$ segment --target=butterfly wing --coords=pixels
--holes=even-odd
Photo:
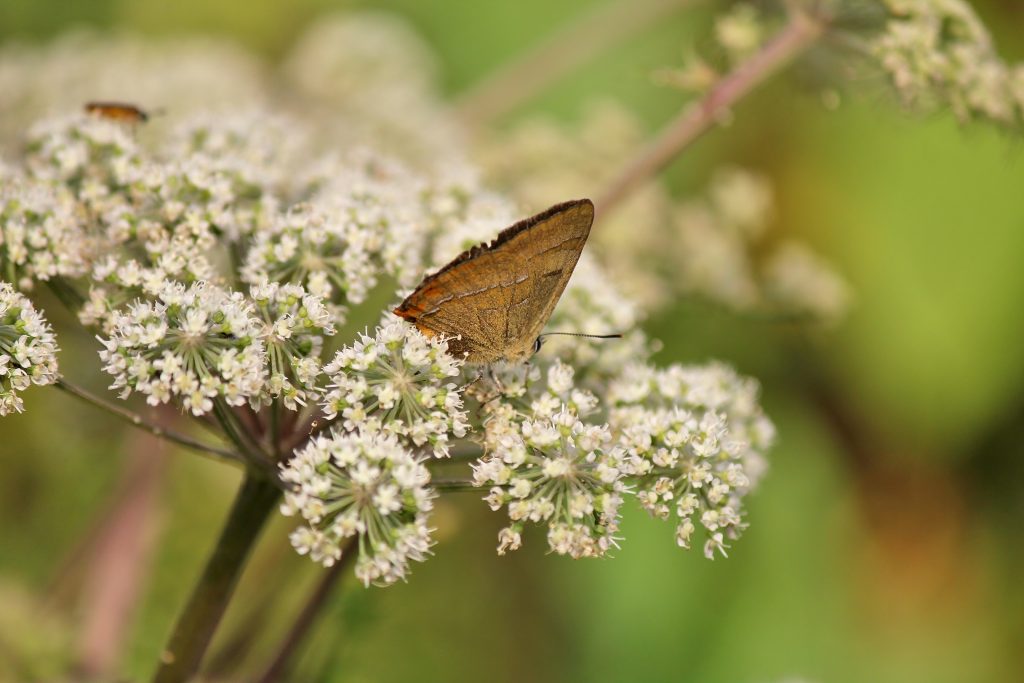
[[[585,199],[560,204],[503,230],[492,243],[473,247],[426,280],[393,312],[416,324],[425,334],[439,334],[452,338],[448,346],[454,354],[465,354],[469,363],[491,363],[500,360],[517,360],[529,357],[535,340],[550,317],[573,271],[588,237],[594,214],[592,201]]]

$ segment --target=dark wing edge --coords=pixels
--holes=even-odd
[[[556,215],[577,207],[584,206],[589,207],[592,222],[594,213],[594,202],[588,198],[569,200],[555,205],[542,212],[518,222],[504,229],[491,242],[479,244],[465,251],[439,270],[425,277],[417,287],[399,306],[394,309],[393,313],[414,323],[419,316],[411,310],[412,305],[411,299],[424,288],[429,286],[437,277],[463,263],[500,246],[525,231],[544,221],[548,220]]]

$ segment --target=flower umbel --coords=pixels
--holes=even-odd
[[[705,556],[712,559],[716,549],[725,556],[726,539],[737,539],[744,528],[742,499],[755,485],[764,468],[763,454],[774,440],[774,427],[761,411],[756,401],[758,387],[755,381],[740,377],[724,365],[689,367],[675,365],[663,370],[636,366],[608,390],[618,406],[611,411],[610,421],[620,445],[629,453],[639,501],[648,512],[661,519],[677,518],[676,537],[678,545],[688,549],[697,523],[706,530]]]
[[[32,384],[45,385],[54,383],[58,376],[56,353],[58,349],[50,326],[27,298],[15,290],[9,283],[0,282],[0,416],[22,411],[23,403],[19,394]]]
[[[883,0],[891,16],[884,29],[870,44],[870,50],[907,106],[926,109],[948,106],[962,122],[978,119],[1019,126],[1024,119],[1024,64],[1009,64],[1000,57],[990,34],[969,3],[962,0]]]
[[[336,331],[329,312],[320,298],[307,293],[299,285],[264,282],[251,288],[250,294],[263,325],[260,335],[266,350],[269,375],[267,390],[269,398],[282,398],[284,405],[291,410],[297,410],[311,398],[318,396],[316,382],[321,373],[320,355],[323,347],[323,337],[334,335]]]
[[[365,584],[388,585],[406,577],[410,560],[424,561],[432,544],[427,521],[436,494],[428,485],[431,477],[425,466],[393,435],[374,431],[360,430],[317,438],[298,451],[281,472],[281,479],[295,488],[286,493],[282,513],[288,516],[299,514],[308,523],[291,534],[291,542],[298,552],[325,566],[330,566],[340,559],[347,539],[358,537],[358,559],[354,573]]]
[[[358,428],[381,429],[400,436],[413,447],[430,449],[435,457],[448,456],[450,437],[461,438],[467,434],[468,426],[460,389],[452,379],[458,375],[461,362],[447,352],[447,343],[436,337],[426,337],[410,324],[394,319],[379,326],[372,338],[364,334],[353,344],[340,350],[324,370],[331,382],[323,406],[329,420],[340,415],[344,428],[351,431]]]
[[[114,316],[112,336],[102,340],[104,347],[100,354],[105,370],[115,378],[112,389],[120,389],[123,398],[135,391],[146,394],[149,405],[165,404],[173,398],[180,399],[184,408],[197,416],[213,411],[215,400],[222,400],[229,406],[240,406],[258,399],[265,383],[264,347],[260,338],[261,323],[254,315],[253,306],[242,296],[203,282],[186,287],[182,283],[165,282],[155,301],[138,300]]]
[[[474,483],[478,486],[491,486],[490,493],[485,499],[494,511],[506,506],[511,523],[499,533],[498,554],[520,548],[525,522],[546,523],[548,527],[548,544],[553,552],[575,558],[603,556],[616,544],[623,490],[624,451],[612,445],[611,435],[606,426],[586,425],[570,410],[564,408],[551,417],[515,421],[514,415],[493,415],[492,419],[507,419],[503,432],[492,449],[474,465]]]
[[[9,278],[23,290],[31,289],[35,280],[47,280],[56,276],[78,277],[85,273],[84,255],[89,249],[74,214],[70,194],[51,187],[46,183],[16,176],[11,178],[4,178],[0,187],[0,273]]]

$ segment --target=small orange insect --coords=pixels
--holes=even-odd
[[[149,114],[138,106],[126,103],[102,101],[87,102],[84,107],[88,114],[119,122],[131,124],[137,124],[145,122],[149,119]]]

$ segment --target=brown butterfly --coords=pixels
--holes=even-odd
[[[541,333],[567,284],[588,237],[594,217],[594,205],[588,198],[559,204],[503,230],[492,243],[475,246],[423,281],[393,313],[415,324],[427,336],[442,335],[448,339],[449,350],[456,355],[464,355],[467,362],[477,364],[525,360],[540,348]]]
[[[85,104],[84,108],[87,113],[107,119],[124,123],[136,124],[146,122],[149,118],[149,113],[135,105],[121,102],[95,101]]]

